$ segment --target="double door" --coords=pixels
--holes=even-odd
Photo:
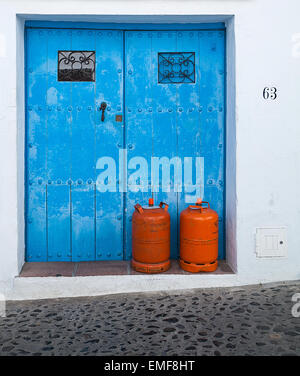
[[[200,194],[218,212],[220,219],[220,258],[224,257],[223,235],[224,229],[224,97],[225,79],[223,30],[171,31],[139,31],[68,29],[49,29],[27,28],[26,37],[26,261],[82,261],[131,259],[131,219],[136,201],[145,205],[152,194],[156,202],[168,201],[171,218],[171,257],[178,258],[178,229],[180,212]]]

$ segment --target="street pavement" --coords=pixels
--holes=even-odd
[[[123,294],[106,296],[45,300],[7,302],[6,317],[0,318],[0,355],[125,355],[174,356],[229,355],[300,355],[300,316],[300,310],[291,299],[295,294],[300,293],[300,282],[283,284],[197,290],[135,294]]]

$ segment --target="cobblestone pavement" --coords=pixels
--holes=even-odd
[[[132,294],[95,297],[15,302],[7,302],[7,318],[0,318],[0,355],[150,355],[300,355],[300,318],[292,317],[291,310],[294,303],[290,300],[294,293],[300,293],[300,283],[274,286],[255,286],[239,288],[206,289],[172,293]]]

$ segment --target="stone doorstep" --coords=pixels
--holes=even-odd
[[[21,271],[19,277],[77,277],[81,276],[83,277],[90,276],[127,275],[143,275],[143,273],[136,272],[131,268],[130,261],[90,261],[85,262],[25,262]],[[225,260],[220,260],[218,268],[215,272],[207,273],[198,273],[196,274],[222,275],[235,274],[228,265]],[[162,274],[183,275],[190,275],[194,274],[185,271],[181,269],[177,260],[171,260],[171,268]]]

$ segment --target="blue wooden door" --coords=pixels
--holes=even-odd
[[[126,258],[131,258],[131,218],[134,204],[138,202],[146,204],[152,190],[156,202],[165,201],[170,205],[169,209],[171,217],[171,258],[178,258],[179,253],[178,244],[179,216],[181,211],[187,207],[188,196],[192,196],[195,186],[201,186],[199,194],[219,215],[219,258],[224,258],[224,164],[225,120],[224,113],[225,83],[224,30],[182,31],[168,31],[128,31],[125,35],[125,64],[126,142],[129,161],[132,157],[134,161],[131,167],[135,169],[141,155],[151,166],[151,157],[167,158],[171,161],[181,164],[182,178],[178,178],[171,163],[170,180],[163,180],[161,172],[157,186],[151,182],[150,176],[142,182],[135,182],[130,178],[131,172],[129,168],[128,173],[129,190],[126,202]],[[188,170],[188,163],[192,163],[192,174],[184,180],[183,176]],[[135,191],[130,189],[130,184],[135,185]],[[196,175],[196,166],[200,176]],[[181,190],[178,185],[182,184]]]
[[[135,202],[145,203],[152,194],[157,202],[167,201],[171,217],[171,258],[178,258],[178,232],[180,212],[188,205],[187,197],[200,195],[218,212],[220,219],[219,257],[224,259],[224,142],[225,128],[224,107],[225,87],[224,30],[141,31],[50,29],[28,28],[26,36],[26,244],[26,261],[81,261],[131,259],[131,218]],[[152,157],[168,159],[171,167],[169,179],[152,179]],[[147,169],[147,173],[141,180],[138,169]],[[181,177],[175,167],[175,163],[181,163]],[[105,101],[104,120],[100,108]],[[189,164],[192,170],[191,176],[187,174]],[[201,185],[200,193],[193,192]],[[128,161],[128,173],[125,168]]]
[[[123,259],[123,194],[116,190],[104,190],[100,187],[108,182],[97,181],[98,171],[98,159],[104,156],[118,160],[119,150],[123,145],[124,123],[115,120],[123,113],[123,32],[114,30],[100,31],[96,30],[38,29],[27,29],[26,40],[26,124],[26,261],[77,261]],[[104,121],[101,120],[102,113],[99,109],[103,101],[107,104]]]

